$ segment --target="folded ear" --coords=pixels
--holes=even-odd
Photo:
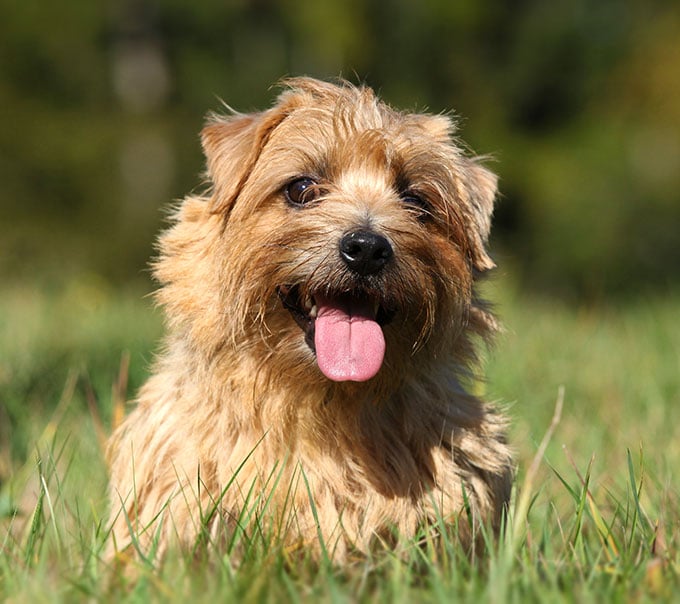
[[[472,260],[476,269],[482,271],[493,268],[495,264],[486,252],[486,247],[490,231],[494,203],[497,192],[498,177],[479,163],[479,159],[469,159],[465,171],[465,176],[472,221],[474,230],[470,238]]]
[[[460,197],[467,201],[468,209],[466,213],[471,229],[469,236],[470,255],[475,269],[482,271],[493,268],[495,264],[486,252],[486,247],[490,231],[494,203],[497,192],[497,176],[481,164],[482,158],[462,156],[457,146],[454,145],[455,155],[454,164],[458,165],[462,161],[458,192]],[[438,141],[451,144],[453,135],[456,130],[456,123],[451,117],[444,115],[414,115],[413,117],[421,128],[425,129],[427,133]]]
[[[228,213],[246,182],[251,171],[256,163],[272,132],[281,121],[286,117],[287,113],[276,107],[265,112],[249,114],[238,114],[231,116],[212,116],[201,133],[202,146],[207,160],[207,170],[214,186],[211,211]]]

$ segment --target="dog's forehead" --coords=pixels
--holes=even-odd
[[[288,134],[298,133],[304,137],[312,133],[322,137],[330,143],[345,142],[372,135],[377,143],[382,136],[383,141],[397,143],[403,140],[428,139],[430,143],[449,143],[453,126],[451,120],[443,116],[398,112],[380,101],[370,102],[354,99],[350,101],[342,98],[333,103],[314,103],[309,101],[294,108],[280,124],[280,130]]]
[[[307,103],[297,107],[286,116],[271,135],[269,142],[269,153],[280,157],[285,155],[301,172],[308,171],[333,179],[350,172],[370,170],[373,174],[384,173],[393,179],[421,173],[426,170],[431,178],[437,173],[442,180],[448,178],[460,154],[451,140],[452,122],[443,116],[397,112],[379,101],[370,102]]]

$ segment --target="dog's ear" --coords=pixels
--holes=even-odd
[[[459,192],[460,196],[467,200],[468,208],[467,214],[471,225],[471,233],[469,238],[470,254],[475,269],[482,272],[496,266],[486,251],[486,246],[490,231],[494,203],[497,192],[497,176],[492,172],[483,166],[481,162],[483,158],[463,157],[457,146],[453,145],[456,155],[455,163],[462,161],[460,183],[464,190]],[[437,141],[451,145],[457,128],[456,122],[448,115],[415,115],[418,125]]]
[[[236,200],[271,133],[288,113],[276,107],[265,112],[248,114],[238,114],[231,116],[211,116],[201,133],[202,146],[206,157],[208,174],[214,186],[211,211],[218,213],[228,213]]]
[[[493,268],[495,264],[486,251],[486,247],[490,231],[494,202],[496,197],[498,179],[496,175],[481,164],[478,158],[466,160],[464,176],[466,183],[468,202],[470,207],[473,232],[470,237],[471,255],[474,266],[477,270],[482,271]]]

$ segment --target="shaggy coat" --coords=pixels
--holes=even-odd
[[[475,279],[494,264],[485,252],[497,180],[476,158],[467,157],[452,138],[453,124],[448,117],[397,112],[378,100],[369,88],[329,84],[306,78],[291,80],[273,108],[260,113],[213,116],[201,134],[211,188],[205,196],[188,196],[176,213],[172,227],[162,235],[155,274],[161,285],[157,298],[165,310],[168,334],[153,374],[140,393],[136,407],[112,436],[108,450],[111,473],[112,528],[116,550],[125,550],[133,540],[142,551],[162,554],[172,544],[190,548],[200,541],[221,542],[237,529],[317,554],[324,550],[340,562],[350,551],[367,552],[376,542],[413,537],[428,524],[450,522],[466,541],[481,521],[497,526],[510,493],[512,460],[504,435],[505,420],[495,409],[464,389],[475,363],[475,343],[491,338],[497,323],[475,295]],[[374,376],[357,380],[328,377],[320,368],[317,308],[330,297],[375,308],[369,322],[380,326],[385,354]],[[379,270],[350,270],[338,250],[340,240],[360,228],[387,242]]]

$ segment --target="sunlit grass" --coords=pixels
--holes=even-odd
[[[678,474],[680,451],[677,428],[680,422],[680,296],[640,300],[626,305],[574,308],[553,300],[530,299],[502,283],[493,294],[507,329],[487,361],[487,396],[507,403],[513,420],[511,439],[518,455],[518,479],[505,536],[480,556],[469,560],[448,536],[436,543],[426,539],[398,553],[382,552],[339,568],[322,561],[320,565],[281,549],[265,533],[254,540],[237,561],[226,554],[203,559],[177,553],[160,568],[141,564],[135,583],[115,574],[102,557],[108,541],[106,483],[100,432],[108,430],[115,402],[132,396],[146,374],[160,330],[160,320],[139,292],[120,294],[92,281],[52,294],[15,289],[0,295],[0,599],[18,602],[87,600],[128,601],[445,602],[642,601],[670,599],[680,586]]]

